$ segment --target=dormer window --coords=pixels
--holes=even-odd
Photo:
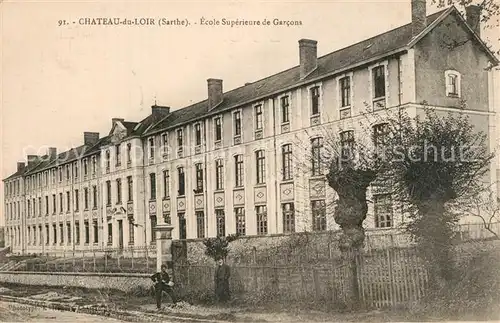
[[[311,113],[314,117],[314,115],[317,115],[321,112],[319,111],[320,95],[319,86],[315,86],[311,88],[310,87],[311,106]]]
[[[162,139],[162,152],[164,155],[168,154],[168,137],[167,133],[163,133],[161,137]]]
[[[155,152],[155,148],[154,137],[150,137],[148,140],[149,150],[149,158],[152,159],[154,158]]]
[[[201,145],[202,141],[201,126],[201,124],[200,123],[196,123],[194,127],[195,131],[195,145],[197,146]]]
[[[222,122],[221,117],[218,117],[214,118],[214,125],[215,141],[219,141],[222,140]]]
[[[454,70],[448,70],[445,72],[446,88],[446,96],[451,97],[460,97],[461,91],[461,78],[460,73]]]

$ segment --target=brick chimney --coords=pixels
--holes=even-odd
[[[411,0],[411,9],[412,19],[411,23],[412,27],[412,36],[415,37],[427,27],[426,10],[426,0]]]
[[[125,120],[121,118],[112,118],[112,127],[118,122],[124,122]]]
[[[17,171],[19,172],[23,170],[24,170],[25,166],[25,163],[23,162],[17,162]]]
[[[317,68],[317,41],[313,40],[305,39],[301,39],[299,42],[299,50],[300,72],[300,78],[302,79],[315,69]]]
[[[97,132],[84,132],[84,145],[88,146],[92,146],[94,145],[98,142],[99,138],[99,133]],[[116,122],[113,122],[113,126],[114,124]],[[122,118],[121,120],[123,120]]]
[[[481,26],[480,22],[481,18],[481,7],[476,5],[470,5],[465,8],[466,12],[466,19],[467,23],[472,30],[480,37],[480,32]]]
[[[208,90],[208,103],[209,109],[213,109],[215,107],[223,101],[223,84],[222,86],[223,81],[220,79],[215,79],[211,78],[207,80]]]
[[[57,148],[53,147],[49,147],[48,152],[48,154],[51,160],[56,158],[57,156]]]
[[[38,156],[36,155],[28,155],[27,158],[27,165],[30,166],[34,165],[34,163],[38,160]]]
[[[165,115],[170,113],[170,107],[166,106],[159,106],[155,104],[151,107],[153,116],[154,115]]]

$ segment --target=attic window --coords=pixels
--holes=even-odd
[[[461,77],[460,73],[454,70],[446,70],[445,73],[446,92],[446,96],[451,97],[460,97],[461,93]]]

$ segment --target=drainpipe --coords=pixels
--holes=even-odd
[[[146,141],[147,142],[147,137],[145,141],[144,142],[141,138],[142,153],[142,157],[143,165],[142,169],[143,181],[143,187],[144,197],[143,195],[144,210],[143,214],[144,220],[144,238],[145,246],[147,249],[148,244],[147,239],[147,219],[146,221],[147,215],[147,202],[146,181],[146,166],[148,163],[146,162],[148,158],[147,157],[147,153],[145,147],[145,143]]]
[[[207,146],[207,133],[206,129],[207,125],[207,119],[205,119],[204,122],[204,128],[203,126],[204,135],[203,133],[204,139],[204,179],[205,183],[204,188],[205,188],[204,197],[204,201],[206,213],[205,218],[205,237],[208,237],[208,230],[209,226],[208,224],[209,220],[208,199],[208,177],[207,156],[208,151]]]

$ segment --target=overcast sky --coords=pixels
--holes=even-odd
[[[276,1],[270,2],[244,1],[195,1],[154,1],[98,1],[43,1],[39,2],[5,1],[0,4],[1,40],[1,154],[2,179],[16,171],[16,162],[24,160],[28,148],[55,146],[60,151],[83,144],[83,131],[97,131],[103,136],[110,132],[111,118],[117,117],[136,122],[148,115],[156,97],[158,105],[166,105],[176,109],[207,98],[206,78],[222,78],[225,91],[270,75],[298,64],[298,40],[303,37],[318,40],[318,54],[322,55],[404,24],[410,21],[410,0],[390,1]],[[80,18],[117,17],[131,19],[145,17],[175,19],[188,19],[190,27],[84,26],[78,24]],[[238,27],[217,26],[213,27],[194,25],[202,18],[250,19],[254,20],[273,19],[302,21],[302,26]],[[66,20],[69,25],[58,26],[59,20]],[[0,195],[3,213],[3,185]],[[429,7],[428,14],[437,9]],[[0,226],[4,219],[0,214]]]

